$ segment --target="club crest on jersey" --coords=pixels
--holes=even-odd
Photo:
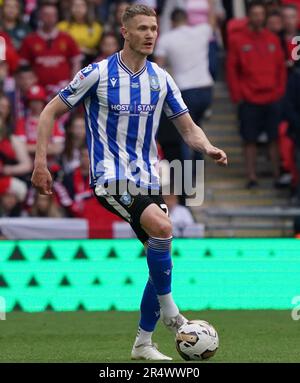
[[[160,91],[160,86],[159,81],[157,76],[149,76],[150,84],[150,86],[151,90],[156,91]]]
[[[133,199],[131,195],[129,193],[125,192],[121,197],[120,200],[125,206],[129,206],[133,203]]]

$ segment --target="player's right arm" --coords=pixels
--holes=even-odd
[[[32,176],[31,181],[34,187],[38,190],[40,194],[48,195],[52,194],[52,178],[50,173],[47,167],[47,150],[48,144],[55,121],[59,117],[68,111],[69,107],[63,102],[59,96],[57,96],[49,102],[44,109],[41,114],[39,119],[38,130],[38,134],[34,164],[34,170]]]

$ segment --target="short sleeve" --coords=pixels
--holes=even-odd
[[[163,108],[168,118],[171,119],[178,117],[183,114],[184,114],[190,111],[188,109],[182,98],[181,92],[180,91],[172,77],[166,72],[167,76],[166,80],[167,84],[167,93],[164,104]]]
[[[89,65],[78,72],[68,86],[59,92],[59,96],[65,104],[71,108],[81,103],[85,98],[89,97],[92,93],[96,91],[99,81],[99,71],[98,64],[94,63]]]

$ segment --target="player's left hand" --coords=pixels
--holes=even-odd
[[[216,147],[212,146],[210,146],[210,147],[206,149],[206,154],[210,157],[216,161],[214,162],[221,166],[226,166],[228,165],[228,161],[226,153],[222,150]]]

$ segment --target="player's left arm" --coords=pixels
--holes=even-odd
[[[172,119],[172,121],[176,127],[186,144],[192,149],[203,153],[214,159],[217,164],[221,166],[228,166],[228,161],[226,153],[222,150],[212,145],[207,137],[203,131],[199,126],[195,124],[188,112],[176,118]]]

